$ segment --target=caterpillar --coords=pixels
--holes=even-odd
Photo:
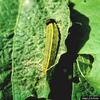
[[[46,37],[45,46],[45,50],[44,55],[45,53],[44,57],[43,66],[43,72],[45,75],[47,71],[55,62],[56,57],[59,46],[60,34],[59,29],[56,23],[53,19],[51,19],[47,22],[46,27]]]

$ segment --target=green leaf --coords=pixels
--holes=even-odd
[[[98,71],[93,68],[96,68],[92,65],[94,65],[95,62],[96,64],[96,58],[94,61],[94,59],[91,55],[85,54],[80,54],[77,59],[77,63],[75,63],[74,68],[74,74],[75,76],[79,76],[79,78],[80,82],[78,84],[74,83],[73,86],[73,96],[72,94],[73,100],[80,100],[81,96],[99,96],[100,93],[99,80],[98,81],[99,76],[95,76],[97,72]],[[93,72],[94,74],[94,75],[92,74]],[[91,71],[96,71],[94,72]]]
[[[66,52],[66,49],[64,40],[65,40],[67,35],[68,21],[69,12],[67,4],[68,1],[67,0],[59,1],[60,0],[53,1],[49,1],[41,0],[37,1],[33,0],[21,0],[19,10],[17,22],[15,29],[15,33],[13,41],[13,64],[12,73],[13,95],[13,99],[16,100],[23,100],[28,97],[32,95],[37,97],[40,98],[45,97],[43,98],[48,98],[49,90],[48,82],[47,80],[43,81],[45,78],[46,80],[46,76],[42,77],[43,72],[42,71],[42,63],[44,59],[45,39],[46,39],[45,34],[45,29],[47,20],[52,19],[54,19],[57,23],[58,26],[60,30],[61,36],[60,45],[56,61],[57,62],[59,58],[62,53]],[[42,87],[41,88],[42,84],[44,89],[41,89]]]
[[[81,17],[78,18],[82,20],[82,21],[81,25],[86,26],[83,28],[83,32],[84,34],[82,40],[84,43],[82,44],[81,42],[80,46],[79,57],[78,56],[77,61],[78,63],[76,65],[80,74],[82,74],[78,76],[80,77],[82,81],[78,84],[73,83],[73,91],[74,99],[76,100],[78,99],[74,97],[76,96],[74,95],[78,95],[78,93],[81,95],[77,98],[81,98],[79,97],[83,95],[82,94],[83,92],[84,96],[88,96],[93,95],[91,96],[100,95],[100,72],[99,74],[100,66],[100,59],[99,61],[100,55],[100,39],[99,34],[100,34],[99,30],[100,26],[100,21],[99,23],[100,18],[99,11],[100,7],[99,4],[100,6],[100,1],[98,0],[93,1],[91,0],[71,0],[71,1],[74,5],[74,11],[80,13],[80,14],[85,16],[85,18]],[[81,89],[80,84],[83,84],[83,88],[85,83],[90,85],[86,88],[90,91],[86,92],[87,91],[86,89],[81,93],[77,92],[76,91]],[[95,93],[93,92],[95,94],[91,94],[88,92],[91,92],[90,87],[94,88],[96,92]],[[91,61],[91,56],[89,59],[89,55],[91,55],[93,59],[93,62],[88,62]],[[82,55],[83,53],[85,56],[85,57]],[[74,71],[76,70],[75,68]],[[86,56],[87,54],[87,58]],[[81,68],[81,72],[80,70]],[[78,23],[78,20],[77,21]]]
[[[18,1],[16,0],[0,0],[0,100],[4,100],[11,99],[12,94],[11,91],[11,62],[12,64],[11,59],[12,47],[14,31],[14,27],[16,22],[16,18],[18,9],[17,10],[18,6]]]
[[[89,27],[91,28],[89,29],[84,29],[84,33],[87,37],[88,39],[87,40],[82,48],[79,53],[82,54],[96,54],[100,53],[100,45],[99,47],[100,43],[100,39],[99,34],[100,34],[99,29],[100,25],[99,21],[100,17],[99,13],[100,5],[99,7],[100,1],[98,0],[93,1],[91,0],[86,0],[86,3],[85,0],[71,0],[73,4],[74,3],[75,4],[74,9],[78,12],[82,14],[88,18],[88,22],[84,19],[82,19],[85,25],[87,23],[90,25],[86,27],[90,28]],[[86,38],[86,37],[84,38],[85,40]]]

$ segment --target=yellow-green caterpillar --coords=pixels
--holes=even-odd
[[[43,68],[43,72],[45,75],[47,71],[54,63],[56,58],[57,52],[59,46],[59,42],[60,38],[59,40],[60,35],[58,27],[55,21],[53,20],[49,20],[48,24],[47,22],[46,30],[46,34],[45,49],[45,54],[44,52],[45,56],[44,54]]]

